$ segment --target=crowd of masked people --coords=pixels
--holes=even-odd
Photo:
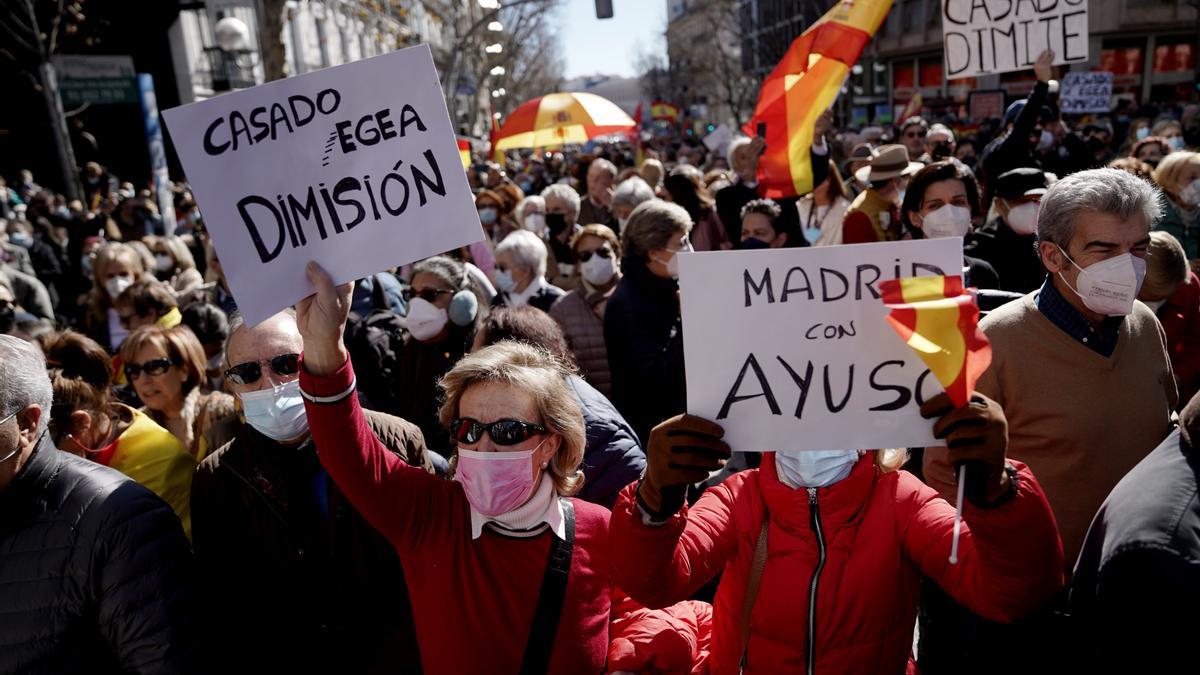
[[[1136,109],[1074,127],[1056,110],[1049,57],[1040,58],[1033,91],[973,137],[917,116],[891,128],[836,129],[822,116],[811,149],[814,190],[798,198],[766,200],[756,178],[763,138],[738,138],[719,153],[689,139],[649,143],[640,159],[628,143],[512,155],[467,167],[484,236],[479,243],[337,287],[315,262],[306,270],[316,294],[254,326],[240,318],[201,212],[183,183],[172,191],[176,222],[165,224],[157,196],[87,164],[80,201],[41,188],[28,171],[0,187],[0,673],[134,672],[559,673],[843,673],[1182,672],[1200,598],[1200,279],[1200,162],[1198,130],[1174,118]],[[679,300],[679,252],[858,244],[929,237],[964,237],[963,275],[978,292],[993,358],[968,406],[956,408],[944,394],[921,405],[939,447],[750,453],[724,443],[719,423],[687,414],[683,340]]]

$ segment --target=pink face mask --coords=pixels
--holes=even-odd
[[[458,460],[455,480],[463,485],[468,501],[474,509],[485,516],[494,517],[510,511],[523,504],[533,492],[535,485],[532,469],[532,457],[545,440],[537,446],[527,451],[480,452],[458,448]]]

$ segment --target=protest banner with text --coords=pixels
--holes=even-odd
[[[943,390],[918,356],[886,322],[888,311],[880,298],[879,281],[904,277],[961,274],[963,262],[961,238],[937,239],[813,248],[680,254],[680,278],[688,412],[719,422],[733,451],[866,449],[934,445],[931,422],[919,416],[919,404]]]
[[[1104,71],[1093,72],[1079,71],[1071,71],[1064,76],[1060,92],[1060,108],[1063,113],[1106,113],[1112,109],[1113,73]]]
[[[314,292],[304,273],[307,261],[316,260],[340,284],[481,240],[484,236],[461,163],[460,155],[429,47],[422,45],[349,64],[275,82],[165,111],[167,125],[222,265],[228,285],[248,323],[255,324]]]
[[[1031,69],[1042,51],[1049,49],[1055,53],[1055,65],[1082,62],[1088,60],[1088,0],[942,0],[941,7],[944,42],[945,77],[951,79]]]

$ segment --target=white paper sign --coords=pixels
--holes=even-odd
[[[483,235],[429,48],[423,45],[349,64],[283,80],[165,111],[164,117],[220,259],[228,285],[248,323],[255,324],[314,292],[304,273],[307,261],[317,260],[339,284],[482,240]]]
[[[719,422],[725,429],[725,438],[734,451],[869,449],[934,445],[932,422],[919,416],[920,403],[943,390],[917,355],[885,320],[888,311],[878,296],[878,281],[902,277],[962,274],[962,238],[937,239],[813,248],[693,253],[680,255],[681,304],[689,413]]]
[[[1055,65],[1086,61],[1088,57],[1088,0],[942,0],[941,6],[944,42],[945,78],[952,79],[1031,69],[1042,51],[1049,48],[1055,52]]]
[[[1113,83],[1113,73],[1105,71],[1094,72],[1072,71],[1064,75],[1060,92],[1060,108],[1063,113],[1085,113],[1108,112],[1112,109],[1111,102]]]

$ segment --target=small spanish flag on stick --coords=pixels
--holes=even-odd
[[[795,39],[779,63],[763,82],[753,117],[743,128],[745,135],[755,135],[759,122],[766,125],[766,150],[759,163],[759,182],[763,185],[766,198],[781,198],[807,194],[813,189],[810,153],[816,120],[835,100],[851,68],[886,16],[892,4],[892,0],[841,0],[820,19]]]
[[[991,361],[991,345],[978,325],[979,311],[973,295],[965,289],[960,276],[937,276],[888,280],[880,284],[883,302],[890,311],[886,319],[901,337],[919,356],[942,386],[956,407],[967,406],[976,383]],[[957,565],[967,462],[958,465],[958,486],[956,512],[949,563]]]
[[[470,141],[462,138],[458,138],[457,143],[461,159],[464,169],[468,168],[472,163],[472,149]]]

